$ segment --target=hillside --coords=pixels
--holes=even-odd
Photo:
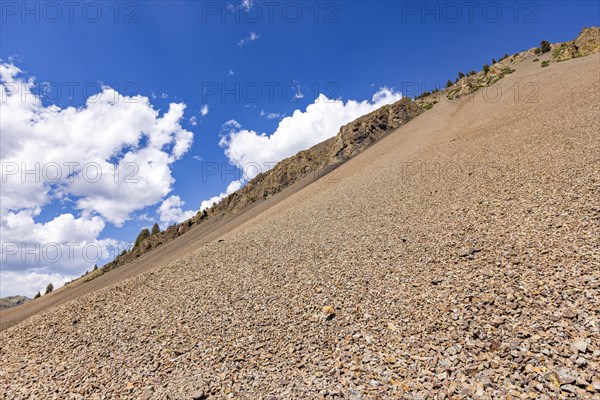
[[[329,139],[280,162],[272,169],[257,176],[241,189],[231,194],[207,210],[180,224],[172,226],[164,231],[145,240],[126,254],[120,256],[87,279],[93,278],[99,274],[130,262],[161,245],[174,239],[187,232],[192,226],[200,224],[210,218],[222,218],[234,214],[256,202],[264,200],[312,174],[316,179],[335,168],[390,132],[403,125],[422,112],[432,107],[440,101],[457,99],[463,96],[472,95],[480,89],[490,87],[506,76],[514,71],[513,67],[525,60],[544,62],[558,62],[600,52],[600,27],[583,28],[576,39],[568,42],[551,44],[546,54],[539,54],[540,49],[534,48],[508,56],[489,66],[489,71],[474,72],[458,80],[451,86],[432,93],[426,92],[416,98],[416,104],[407,98],[363,116],[341,128],[335,137]]]
[[[205,237],[206,245],[189,252],[183,243],[202,229],[202,225],[139,258],[149,260],[165,251],[174,251],[155,267],[32,317],[0,333],[0,392],[3,398],[280,399],[347,398],[353,399],[536,398],[594,398],[600,391],[600,249],[597,242],[600,235],[600,55],[596,53],[540,66],[552,53],[539,56],[532,52],[510,67],[515,70],[495,82],[503,95],[491,101],[479,89],[471,96],[442,97],[431,109],[407,121],[386,117],[379,140],[337,167],[334,177],[307,184],[267,206],[269,198],[228,228]],[[357,152],[365,141],[349,124],[336,139],[289,162],[311,168],[315,159],[335,162]],[[534,98],[515,97],[511,88],[532,84],[538,89]],[[377,115],[362,120],[366,126],[380,126]],[[296,179],[292,168],[286,179]],[[246,193],[263,193],[251,187]],[[400,127],[384,135],[395,124]]]
[[[104,267],[103,272],[128,263],[151,250],[185,233],[192,227],[212,218],[221,218],[234,214],[256,202],[267,199],[308,176],[318,177],[335,168],[390,132],[405,124],[425,110],[408,98],[404,98],[396,103],[381,108],[357,119],[341,128],[337,135],[278,163],[271,169],[256,176],[242,188],[228,196],[204,212],[198,213],[195,217],[180,224],[172,226],[160,233],[144,240],[141,244]]]

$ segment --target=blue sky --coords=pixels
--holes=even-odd
[[[195,212],[205,200],[242,186],[253,174],[235,176],[241,165],[273,163],[336,133],[338,126],[404,94],[414,96],[414,85],[429,90],[461,71],[478,70],[492,59],[537,46],[542,39],[554,42],[574,39],[582,27],[600,25],[599,2],[479,2],[471,9],[466,2],[337,1],[263,2],[246,0],[233,2],[192,1],[82,2],[70,9],[62,3],[3,2],[0,17],[0,58],[6,67],[3,85],[36,79],[28,91],[39,94],[42,83],[47,89],[36,112],[49,111],[54,122],[39,129],[44,139],[33,134],[27,139],[48,151],[19,153],[19,140],[28,134],[27,127],[14,128],[11,122],[20,109],[3,103],[0,116],[3,120],[3,162],[25,159],[61,163],[67,160],[87,160],[85,143],[66,146],[65,141],[90,137],[96,148],[115,119],[126,116],[128,125],[118,129],[143,131],[164,116],[171,104],[186,105],[180,116],[173,107],[168,128],[171,135],[159,153],[163,175],[153,172],[142,182],[129,187],[44,185],[29,190],[5,189],[6,196],[18,196],[20,201],[2,200],[3,241],[30,242],[68,241],[104,241],[102,246],[133,240],[141,228],[158,221],[163,227]],[[1,295],[33,294],[51,280],[64,281],[85,271],[90,266],[81,260],[52,263],[12,258],[3,261]],[[108,108],[96,111],[85,105],[90,94],[107,95],[106,85],[124,96],[144,96],[148,104],[119,114]],[[142,149],[162,134],[120,142],[114,131],[110,140],[115,142],[114,157]],[[79,126],[54,109],[53,105],[62,110],[73,107],[81,112]],[[116,201],[146,204],[115,211]],[[140,114],[152,119],[145,124],[135,122]],[[216,166],[221,173],[206,176],[207,169]],[[37,191],[46,191],[43,199],[35,198]],[[181,155],[174,149],[178,143],[184,150]],[[96,157],[108,158],[110,149]],[[84,121],[94,121],[92,130]],[[4,246],[3,253],[14,252]]]

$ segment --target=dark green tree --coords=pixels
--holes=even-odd
[[[135,243],[134,247],[138,247],[140,245],[142,241],[150,236],[150,232],[149,229],[145,228],[143,228],[137,238],[135,242]]]
[[[37,298],[41,297],[41,295],[39,291],[38,291],[34,297],[34,299],[38,299]]]
[[[543,40],[542,42],[541,40],[540,47],[541,53],[545,53],[551,50],[551,44],[547,41]]]
[[[484,64],[483,69],[484,73],[487,74],[490,70],[490,66],[488,64]]]
[[[49,283],[46,288],[45,294],[48,294],[52,292],[54,288],[53,284],[51,283]]]
[[[449,78],[446,84],[447,89],[448,87],[452,86],[453,83],[452,82]]]
[[[153,227],[152,225],[151,235],[155,235],[159,233],[160,233],[160,228],[158,224],[159,223],[154,223]]]

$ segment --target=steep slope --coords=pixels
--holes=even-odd
[[[192,226],[204,223],[208,219],[228,216],[237,213],[256,202],[264,200],[282,191],[308,176],[317,177],[321,174],[327,173],[363,150],[386,134],[403,125],[424,111],[424,109],[408,98],[403,98],[395,103],[381,108],[359,118],[341,128],[337,135],[278,163],[271,169],[256,176],[241,189],[231,194],[204,212],[178,225],[172,226],[160,233],[142,241],[141,244],[104,267],[103,272],[118,266],[123,265],[136,259],[141,255],[187,232]]]
[[[488,71],[480,71],[463,77],[449,87],[429,94],[425,93],[418,97],[415,104],[407,97],[394,104],[383,107],[342,127],[335,137],[329,139],[280,162],[271,170],[258,175],[242,188],[228,196],[215,205],[192,218],[144,240],[128,252],[119,256],[96,272],[82,279],[88,281],[116,267],[131,263],[141,256],[189,231],[191,227],[205,223],[208,219],[226,217],[239,212],[257,201],[263,201],[312,174],[316,178],[329,172],[387,134],[438,103],[440,99],[451,100],[467,95],[473,95],[476,91],[490,87],[510,73],[514,72],[513,66],[527,60],[540,62],[561,61],[600,52],[600,27],[583,28],[576,40],[549,45],[551,52],[538,56],[542,51],[537,47],[504,58],[490,66]]]
[[[0,312],[0,330],[5,329],[43,310],[75,299],[81,296],[160,265],[174,260],[203,245],[234,226],[241,220],[247,219],[276,203],[292,193],[322,177],[387,134],[423,112],[422,108],[407,97],[395,103],[381,108],[360,118],[341,128],[336,136],[280,162],[269,171],[258,175],[245,186],[209,209],[182,223],[168,228],[143,240],[129,251],[97,270],[88,273],[58,290],[16,310]],[[179,239],[188,232],[193,232],[189,238]],[[127,266],[126,270],[115,272],[119,266]],[[112,273],[108,277],[104,274],[108,272]],[[178,243],[171,242],[180,239]]]
[[[204,247],[178,260],[43,313],[0,333],[0,393],[6,398],[142,398],[146,399],[399,398],[591,398],[600,388],[600,321],[597,311],[600,307],[600,139],[599,58],[596,54],[542,67],[528,58],[496,84],[503,94],[493,101],[482,95],[441,102],[339,167],[331,176],[294,193]],[[531,83],[539,90],[533,101],[514,95],[513,87]]]

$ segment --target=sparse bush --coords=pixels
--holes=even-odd
[[[465,74],[462,72],[458,72],[457,79],[457,81],[465,77]]]
[[[545,67],[549,66],[549,62],[548,61],[544,61],[541,63],[541,67]]]
[[[141,242],[149,237],[150,237],[150,232],[147,228],[143,228],[137,238],[135,242],[135,243],[134,247],[138,247],[141,243]]]
[[[38,291],[34,297],[34,299],[40,298],[41,296],[40,292]]]
[[[484,64],[483,66],[483,70],[485,74],[489,74],[488,73],[490,70],[490,66],[488,64]]]
[[[422,106],[425,110],[431,110],[429,109],[433,108],[433,103],[427,103]]]
[[[449,78],[446,84],[446,88],[448,88],[452,86],[453,84],[451,80]]]
[[[539,58],[535,58],[534,60],[533,58],[533,62],[535,62],[539,61]]]
[[[120,256],[125,256],[127,254],[127,250],[125,249],[124,249],[119,256],[122,257]]]
[[[552,56],[553,58],[557,58],[559,56],[562,49],[563,48],[563,44],[558,45],[560,46],[555,47],[553,51],[552,52]]]
[[[46,288],[45,294],[48,294],[52,292],[54,288],[53,284],[51,283],[49,283]]]
[[[154,223],[154,225],[152,227],[151,233],[152,235],[156,235],[156,234],[160,233],[160,228],[158,224],[159,223]]]
[[[550,51],[551,49],[551,44],[547,41],[543,40],[545,41],[541,41],[540,45],[540,49],[539,47],[541,53],[545,53]]]
[[[476,71],[472,70],[467,74],[470,76],[477,74],[476,73]]]

